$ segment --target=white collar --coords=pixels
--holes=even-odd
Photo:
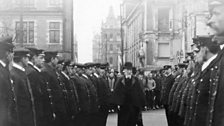
[[[99,75],[95,73],[94,74],[98,79],[99,77]]]
[[[221,51],[224,47],[224,44],[223,44],[221,46],[220,44]]]
[[[41,69],[39,68],[31,62],[29,60],[28,63],[29,64],[35,68],[33,69],[35,69],[39,72],[41,72]]]
[[[69,80],[70,80],[69,76],[63,71],[61,71],[62,74]]]
[[[35,65],[32,66],[39,72],[41,72],[41,69],[39,68]]]
[[[18,64],[14,62],[13,61],[13,65],[12,63],[13,67],[14,67],[24,72],[25,72],[25,69],[21,66]]]
[[[6,67],[6,64],[1,60],[0,59],[0,64],[4,67]]]
[[[205,62],[204,63],[202,66],[202,71],[206,69],[211,62],[217,57],[217,54],[215,55],[210,58]]]
[[[87,79],[90,79],[84,74],[81,75]]]
[[[29,64],[33,66],[35,65],[30,61],[28,61],[28,65]]]

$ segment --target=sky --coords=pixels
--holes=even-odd
[[[74,0],[74,16],[75,32],[78,43],[78,62],[83,63],[88,62],[92,62],[92,40],[95,33],[100,33],[101,24],[106,18],[109,12],[110,5],[111,6],[113,6],[115,14],[117,17],[120,13],[120,6],[121,0]]]

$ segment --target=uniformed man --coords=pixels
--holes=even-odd
[[[120,109],[118,112],[118,126],[135,126],[137,123],[140,110],[144,105],[144,94],[140,85],[138,78],[133,76],[132,73],[132,67],[133,69],[132,63],[128,62],[126,62],[124,66],[124,72],[125,76],[121,78],[117,81],[116,87],[113,94],[113,99],[112,99],[114,104],[120,105]]]
[[[168,123],[169,126],[173,126],[172,122],[173,124],[172,118],[169,111],[168,99],[170,91],[175,81],[175,79],[172,74],[171,71],[172,73],[172,66],[168,65],[166,65],[164,66],[165,74],[165,78],[163,82],[165,82],[161,85],[163,86],[162,102],[164,106],[166,113],[166,115]]]
[[[85,72],[83,73],[81,78],[82,78],[84,83],[86,84],[89,91],[90,99],[90,111],[88,120],[87,125],[90,126],[94,126],[98,123],[95,120],[96,114],[98,111],[98,100],[97,91],[96,84],[98,83],[93,81],[95,80],[92,80],[92,69],[91,71],[92,64],[85,64]]]
[[[23,126],[35,126],[37,125],[36,118],[36,111],[35,107],[34,98],[30,82],[27,75],[26,76],[25,67],[29,66],[28,65],[29,57],[29,50],[22,48],[18,48],[14,50],[14,55],[12,68],[10,72],[12,79],[14,83],[15,87],[16,100],[18,121],[18,125]]]
[[[44,125],[44,121],[43,112],[44,114],[43,107],[43,97],[42,86],[45,84],[42,78],[41,71],[41,67],[43,66],[44,60],[44,55],[45,57],[43,50],[35,48],[28,48],[30,52],[29,51],[30,57],[30,61],[28,61],[28,66],[24,69],[26,69],[26,71],[28,78],[30,81],[31,86],[34,98],[35,107],[36,115],[35,114],[36,118],[37,126],[41,126]]]
[[[223,65],[224,57],[223,55],[224,51],[223,47],[224,41],[224,16],[224,1],[222,0],[209,0],[209,4],[210,12],[211,16],[209,22],[208,20],[208,24],[214,31],[215,39],[217,40],[220,45],[221,51],[219,52],[217,58],[212,62],[216,62],[218,64],[213,64],[211,68],[210,66],[211,71],[213,67],[213,71],[215,70],[214,74],[212,74],[211,81],[212,82],[214,83],[212,87],[211,88],[210,97],[211,95],[210,101],[211,105],[210,103],[209,112],[210,110],[209,119],[209,125],[214,126],[223,126],[224,124],[224,103],[223,99],[224,95],[224,84],[223,86],[224,80],[224,67],[223,69],[224,63]],[[216,81],[217,79],[218,81],[218,82]]]
[[[72,69],[71,68],[71,61],[69,60],[65,60],[67,61],[62,62],[62,69],[57,71],[58,75],[58,79],[61,84],[61,85],[63,89],[64,100],[66,104],[66,109],[68,114],[68,118],[67,119],[68,125],[74,125],[75,118],[79,110],[78,109],[78,97],[77,90],[75,86],[73,81],[70,78],[70,74]]]
[[[16,126],[17,122],[16,100],[15,97],[14,86],[11,79],[10,78],[9,68],[9,64],[12,60],[14,44],[13,46],[12,41],[12,37],[4,37],[0,38],[0,104],[0,125],[3,126]]]
[[[202,66],[201,72],[202,72],[199,79],[200,80],[197,85],[198,85],[197,90],[198,91],[196,95],[195,94],[196,99],[195,103],[196,105],[194,111],[193,124],[194,126],[199,125],[205,125],[209,124],[209,120],[206,120],[210,117],[209,114],[211,112],[207,111],[209,110],[210,99],[209,101],[209,95],[210,89],[212,85],[210,85],[212,80],[211,76],[213,71],[212,71],[210,67],[213,65],[213,60],[214,62],[216,58],[220,49],[219,45],[215,42],[212,42],[212,38],[210,37],[208,38],[204,38],[204,39],[200,41],[200,49],[203,53],[204,54],[203,56],[204,62]]]
[[[58,74],[57,76],[56,66],[58,62],[58,53],[54,51],[46,51],[45,54],[45,62],[42,69],[41,70],[43,77],[43,79],[45,79],[44,91],[44,118],[46,123],[47,121],[47,126],[56,126],[67,125],[67,124],[66,120],[68,115],[67,114],[65,103],[63,99],[63,90],[58,80]]]
[[[82,77],[83,75],[85,66],[82,64],[75,63],[73,64],[74,68],[73,69],[74,73],[71,77],[71,78],[75,85],[76,86],[79,99],[79,108],[80,106],[79,112],[76,116],[76,118],[75,125],[80,126],[88,126],[87,124],[88,122],[90,110],[90,92],[88,88],[86,83],[85,82]]]
[[[98,81],[97,91],[98,99],[98,121],[98,126],[106,126],[108,114],[108,111],[110,107],[111,94],[108,82],[108,80],[105,76],[105,69],[107,69],[108,65],[106,64],[97,64],[96,62],[95,67],[93,73],[94,78]]]

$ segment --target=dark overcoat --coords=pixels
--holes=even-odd
[[[16,103],[15,94],[14,89],[13,91],[14,86],[10,78],[10,74],[8,69],[7,66],[5,67],[0,64],[0,104],[0,125],[3,126],[16,126],[17,122],[17,118]]]
[[[45,85],[44,84],[44,82],[41,76],[41,71],[40,71],[33,66],[34,65],[28,64],[30,65],[26,68],[26,72],[31,85],[32,90],[34,99],[36,114],[36,116],[37,126],[41,126],[45,124],[43,124],[44,119],[43,102],[43,94],[41,86]]]
[[[67,115],[65,103],[63,99],[63,89],[60,87],[59,82],[57,76],[56,70],[49,65],[48,64],[44,64],[44,67],[42,68],[42,72],[41,72],[46,83],[45,84],[43,89],[44,95],[44,114],[46,122],[50,123],[47,125],[64,125],[67,117]]]
[[[28,83],[28,78],[25,72],[15,67],[12,67],[11,71],[10,71],[13,82],[15,86],[15,91],[17,103],[17,108],[18,114],[17,112],[18,120],[18,125],[23,126],[35,126],[34,123],[36,118],[34,118],[34,113],[33,109],[34,107],[32,103],[31,96],[32,95],[29,88]]]

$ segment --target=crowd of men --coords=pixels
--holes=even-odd
[[[223,47],[224,41],[224,0],[209,0],[209,5],[210,17],[207,24],[210,28],[214,30],[214,35],[208,36],[198,36],[192,39],[194,43],[192,46],[193,52],[189,53],[186,64],[179,64],[178,72],[172,74],[171,65],[164,66],[165,73],[162,82],[162,102],[166,111],[167,120],[169,126],[224,126],[224,99],[223,101],[224,93],[224,70],[223,66],[224,56],[223,57],[224,51]]]
[[[50,51],[34,48],[30,48],[14,47],[12,41],[12,37],[7,36],[0,39],[0,126],[80,126],[106,126],[108,111],[118,111],[118,126],[136,126],[141,109],[144,105],[144,94],[140,82],[137,77],[133,76],[132,70],[133,68],[132,63],[128,62],[124,65],[124,75],[117,75],[117,72],[108,70],[108,63],[103,64],[97,63],[88,63],[84,64],[74,63],[70,60],[59,60],[58,52],[54,51]],[[119,112],[117,107],[119,104]]]

